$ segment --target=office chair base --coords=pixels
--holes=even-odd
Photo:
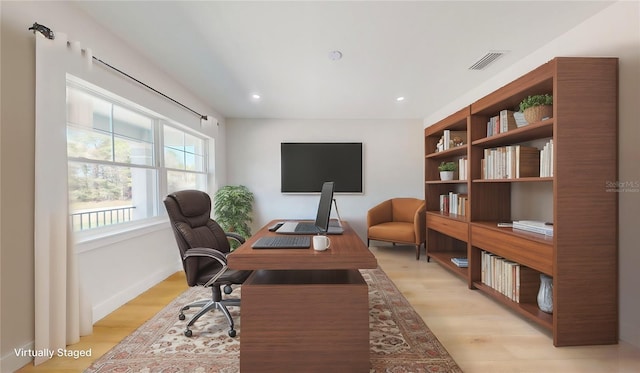
[[[234,323],[230,313],[227,308],[227,306],[240,306],[240,299],[226,299],[221,301],[206,300],[202,300],[191,303],[181,308],[179,316],[178,315],[179,320],[185,320],[186,318],[183,311],[190,309],[192,307],[203,307],[188,321],[184,334],[187,337],[191,337],[193,333],[190,328],[199,318],[208,312],[217,309],[221,311],[225,316],[230,326],[230,329],[227,334],[232,338],[236,336],[236,331],[234,328]]]

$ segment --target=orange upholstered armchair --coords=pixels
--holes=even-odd
[[[394,198],[385,201],[375,206],[368,211],[367,216],[367,245],[372,240],[415,245],[416,247],[416,261],[420,256],[420,248],[425,242],[426,229],[425,222],[425,201],[420,199],[412,198]]]

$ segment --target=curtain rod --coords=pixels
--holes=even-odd
[[[150,86],[136,78],[119,69],[104,61],[92,55],[92,59],[113,70],[123,75],[139,84],[171,101],[198,116],[203,120],[208,120],[208,115],[203,115],[178,101],[159,91]],[[27,29],[35,32],[39,32],[48,39],[53,40],[55,39],[55,35],[53,31],[49,28],[43,25],[35,23]]]

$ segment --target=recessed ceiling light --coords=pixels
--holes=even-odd
[[[262,97],[258,94],[254,93],[251,97],[256,100],[260,99]]]
[[[404,101],[405,99],[405,97],[404,96],[400,96],[396,98],[396,101],[401,102],[399,101]]]
[[[337,50],[336,50],[329,52],[328,58],[332,60],[335,61],[336,61],[341,59],[343,55],[341,54],[343,53]]]

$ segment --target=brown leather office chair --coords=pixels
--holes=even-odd
[[[393,198],[380,203],[369,210],[367,214],[367,246],[371,240],[390,242],[394,244],[398,243],[415,245],[416,249],[416,261],[420,256],[420,248],[425,242],[426,233],[425,216],[426,205],[424,200],[413,198]]]
[[[170,194],[165,198],[164,202],[178,246],[188,285],[191,287],[198,286],[210,287],[212,292],[211,299],[200,300],[181,307],[179,317],[181,321],[185,319],[184,311],[194,307],[202,307],[188,322],[184,334],[189,338],[192,334],[190,328],[199,318],[211,310],[218,309],[225,315],[230,325],[229,336],[235,337],[236,333],[233,320],[226,306],[240,306],[240,299],[222,299],[222,287],[226,295],[232,292],[231,285],[243,283],[252,271],[238,271],[227,268],[227,261],[226,256],[230,251],[229,237],[243,243],[244,238],[236,234],[224,232],[218,224],[210,218],[211,202],[209,195],[201,191],[193,190],[185,190]]]

